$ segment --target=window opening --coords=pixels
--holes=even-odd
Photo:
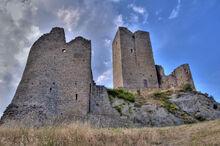
[[[133,34],[132,39],[133,40],[135,40],[135,36]]]
[[[75,98],[77,102],[78,99],[78,94],[75,94]]]
[[[66,49],[62,49],[62,52],[65,53],[66,51]]]
[[[142,80],[144,81],[144,87],[148,87],[148,84],[146,79]]]
[[[130,49],[130,53],[133,53],[133,49]]]

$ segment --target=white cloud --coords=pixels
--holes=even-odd
[[[132,22],[137,22],[135,23],[139,22],[139,17],[140,16],[136,15],[137,14],[141,15],[143,18],[143,22],[141,23],[146,24],[149,16],[149,14],[145,8],[141,7],[139,7],[133,4],[129,4],[128,7],[129,8],[131,8],[136,14],[132,14],[131,15]]]
[[[172,11],[169,17],[168,18],[168,19],[172,19],[177,18],[180,10],[181,4],[181,0],[178,0],[178,4],[177,5]]]
[[[78,24],[80,18],[80,14],[78,10],[70,9],[59,9],[57,15],[63,22],[66,26],[69,32],[72,32],[72,29],[76,27]]]
[[[133,11],[137,13],[144,14],[146,10],[144,8],[136,6],[133,4],[129,4],[128,7],[133,9]]]
[[[117,27],[125,25],[124,24],[123,20],[122,15],[118,15],[114,21],[114,22],[116,26]]]
[[[112,79],[112,69],[109,69],[106,71],[98,77],[96,83],[99,84],[103,84],[107,81],[111,79]]]
[[[105,45],[106,47],[110,47],[111,45],[111,40],[109,39],[105,39]]]

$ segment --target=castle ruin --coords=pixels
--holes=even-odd
[[[124,27],[119,27],[113,42],[112,46],[113,68],[113,82],[114,88],[124,88],[128,90],[135,90],[140,89],[142,90],[156,88],[164,88],[162,89],[175,88],[179,87],[183,84],[190,84],[193,89],[195,89],[193,80],[190,69],[188,64],[185,64],[177,68],[171,75],[167,76],[164,73],[162,66],[155,65],[152,48],[149,32],[141,31],[137,31],[133,33]]]
[[[67,43],[65,39],[64,29],[55,27],[51,32],[42,36],[35,42],[31,48],[23,75],[15,94],[14,98],[5,111],[0,121],[0,125],[17,126],[21,125],[32,126],[38,126],[65,123],[70,123],[77,120],[84,121],[89,121],[93,124],[98,124],[104,127],[119,127],[133,124],[148,125],[140,122],[136,122],[140,114],[134,115],[128,120],[126,117],[121,118],[119,112],[111,105],[108,94],[104,86],[97,86],[93,80],[91,65],[91,41],[87,40],[82,37],[77,37],[73,40]],[[113,42],[113,70],[114,88],[124,88],[128,90],[137,89],[159,89],[175,88],[187,83],[191,84],[193,89],[195,88],[190,70],[187,64],[183,65],[178,68],[170,75],[166,76],[162,67],[155,65],[149,33],[142,31],[138,31],[134,33],[130,32],[127,28],[119,27]],[[134,112],[139,111],[134,107]],[[131,105],[135,105],[133,102]]]
[[[93,80],[91,66],[91,41],[78,36],[73,40],[67,43],[65,39],[64,29],[55,27],[51,31],[51,32],[40,37],[33,45],[30,51],[25,69],[21,80],[11,103],[7,108],[2,117],[0,123],[8,125],[33,125],[38,126],[53,123],[61,119],[65,120],[73,118],[79,120],[88,119],[89,115],[95,114],[90,117],[94,117],[98,114],[104,114],[119,115],[110,105],[107,92],[104,86],[96,86]],[[94,123],[97,119],[93,119]]]

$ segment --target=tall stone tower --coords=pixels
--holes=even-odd
[[[85,115],[89,112],[92,83],[91,58],[91,41],[85,39],[81,37],[76,38],[70,42],[66,44],[64,30],[61,28],[53,28],[50,33],[43,35],[35,42],[30,51],[24,73],[11,104],[9,105],[4,114],[1,121],[3,123],[12,123],[8,125],[18,125],[19,121],[23,125],[40,125],[51,121],[61,115],[67,117],[73,114]],[[13,124],[14,121],[17,124]]]
[[[119,88],[121,87],[127,89],[134,89],[155,88],[159,88],[157,74],[154,60],[153,55],[149,32],[139,31],[135,31],[137,32],[133,33],[126,28],[123,27],[119,27],[119,28],[114,39],[112,47],[113,57],[113,78],[114,88]]]

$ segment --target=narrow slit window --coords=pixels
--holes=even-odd
[[[75,99],[77,102],[78,98],[78,94],[75,94]]]
[[[130,53],[133,53],[134,50],[132,49],[130,49]]]

